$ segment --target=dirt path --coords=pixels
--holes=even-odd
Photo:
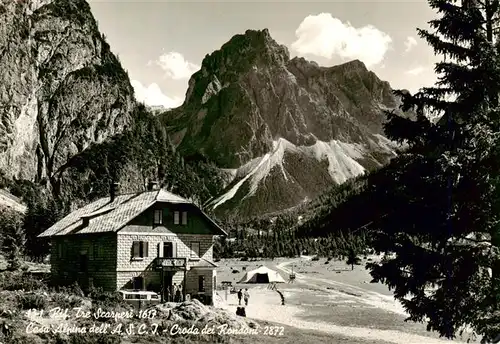
[[[457,341],[444,340],[393,330],[383,330],[361,327],[339,326],[329,322],[303,320],[299,317],[303,311],[300,307],[292,305],[279,306],[279,296],[276,292],[260,288],[252,288],[251,303],[246,307],[247,317],[259,320],[268,321],[307,330],[314,330],[339,335],[376,341],[382,341],[399,344],[419,344],[423,343],[430,344],[461,343]],[[358,287],[335,281],[307,276],[296,272],[296,282],[305,284],[309,287],[319,288],[333,294],[338,293],[344,297],[350,297],[366,304],[380,308],[384,310],[406,315],[403,310],[392,297],[363,289]],[[237,305],[236,295],[232,294],[220,306],[234,312]],[[280,263],[277,268],[288,275],[291,271],[286,267],[297,261],[293,260]],[[336,289],[325,288],[324,284],[330,285]],[[304,257],[310,260],[311,257]]]
[[[313,277],[298,273],[295,273],[297,283],[303,283],[309,286],[313,285],[316,288],[324,290],[334,295],[340,295],[345,298],[349,298],[359,302],[391,312],[405,316],[409,316],[404,309],[393,297],[372,291],[367,290],[359,287],[344,283],[323,278]],[[287,261],[279,264],[275,267],[287,274],[291,274],[291,270],[286,267],[296,261]],[[333,287],[333,289],[324,286],[325,284]],[[307,260],[311,260],[311,257],[303,257]]]

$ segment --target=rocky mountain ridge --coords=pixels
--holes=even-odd
[[[139,184],[146,174],[153,174],[151,163],[133,158],[134,162],[112,168],[113,162],[123,162],[127,149],[118,154],[110,152],[128,139],[116,138],[128,128],[135,128],[134,119],[141,117],[149,131],[162,142],[161,151],[171,142],[178,148],[174,158],[147,157],[159,164],[154,170],[163,175],[150,177],[172,179],[183,165],[181,154],[191,166],[190,177],[180,183],[168,179],[166,184],[175,184],[187,192],[192,192],[203,178],[191,174],[214,172],[210,164],[214,163],[225,178],[226,188],[222,194],[215,194],[209,206],[222,215],[232,214],[250,216],[283,210],[315,197],[328,187],[383,165],[393,156],[397,147],[383,136],[384,110],[397,108],[398,104],[388,83],[381,80],[358,60],[327,68],[301,58],[290,58],[287,48],[275,42],[267,30],[258,31],[250,30],[232,38],[218,50],[205,57],[200,70],[191,77],[184,105],[161,113],[161,109],[149,109],[166,129],[169,139],[163,138],[163,126],[139,113],[129,77],[99,31],[88,4],[83,0],[36,0],[13,2],[3,0],[0,6],[0,170],[7,179],[23,179],[54,188],[60,187],[61,180],[68,185],[64,191],[68,196],[83,199],[105,192],[107,180],[116,177],[128,184]],[[217,177],[203,183],[204,194],[219,190]],[[161,166],[160,160],[176,162],[177,167]],[[145,157],[140,151],[149,144],[134,148],[136,157]],[[91,162],[93,155],[110,163]],[[115,141],[96,148],[94,144],[110,141]]]
[[[99,31],[88,3],[83,0],[43,0],[13,1],[1,0],[0,8],[0,170],[10,178],[25,179],[43,183],[47,180],[49,185],[55,183],[64,166],[71,158],[95,142],[101,142],[121,132],[132,121],[130,113],[134,106],[133,89],[126,73]]]
[[[388,82],[382,81],[361,62],[356,60],[333,67],[322,67],[303,58],[290,58],[287,48],[273,40],[268,30],[249,30],[232,38],[217,51],[205,57],[200,70],[191,77],[184,105],[164,114],[163,118],[178,148],[187,156],[202,156],[215,162],[227,175],[228,185],[223,195],[212,201],[211,206],[219,213],[226,214],[230,212],[242,216],[252,216],[289,208],[315,197],[322,191],[335,183],[339,184],[368,170],[379,168],[395,155],[396,145],[383,136],[384,111],[398,108],[399,100],[395,98]]]

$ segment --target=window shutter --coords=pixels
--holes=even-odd
[[[172,255],[173,257],[177,257],[177,246],[175,242],[172,242]]]
[[[154,224],[162,224],[162,220],[163,214],[162,210],[157,210],[159,209],[155,210],[154,211]]]
[[[148,257],[149,256],[148,247],[148,245],[149,247],[148,242],[144,242],[144,257]]]
[[[158,257],[163,257],[163,242],[159,242],[161,243],[158,243]]]

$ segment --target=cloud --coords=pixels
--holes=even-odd
[[[334,17],[329,13],[322,13],[317,15],[309,15],[302,21],[295,33],[297,40],[291,46],[296,52],[303,55],[309,54],[330,59],[335,56],[339,56],[343,59],[359,59],[368,66],[372,66],[380,63],[383,59],[392,41],[390,36],[371,25],[355,28],[348,22],[344,23],[340,20]]]
[[[422,73],[425,69],[425,68],[421,66],[417,66],[419,67],[416,67],[406,71],[405,74],[407,74],[411,75],[416,76]]]
[[[155,106],[160,105],[169,108],[174,108],[179,106],[184,102],[180,97],[176,97],[172,98],[165,95],[161,90],[159,86],[155,83],[150,84],[148,87],[144,87],[140,82],[136,80],[132,80],[131,84],[134,88],[136,100],[145,103],[146,105]]]
[[[183,55],[177,52],[168,52],[160,56],[156,62],[156,64],[162,68],[166,73],[168,77],[175,80],[186,79],[190,78],[192,74],[199,70],[200,66],[190,62],[185,59]],[[148,63],[149,66],[152,63]]]
[[[408,52],[413,49],[412,48],[418,44],[416,39],[414,37],[410,36],[409,35],[406,39],[405,44],[404,42],[405,48],[405,53],[409,53]]]

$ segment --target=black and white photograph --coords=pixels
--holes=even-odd
[[[254,0],[0,0],[0,344],[321,344],[500,344],[500,0]]]

